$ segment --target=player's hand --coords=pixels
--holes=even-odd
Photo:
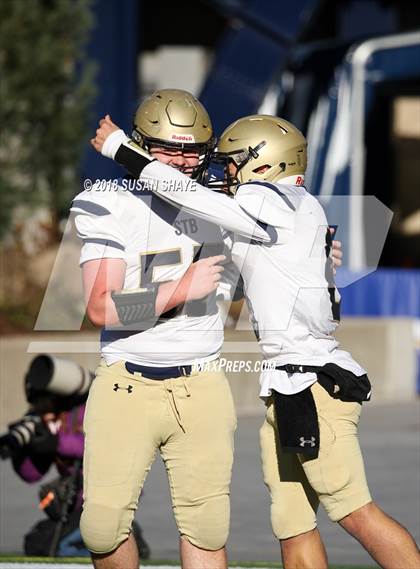
[[[220,264],[227,258],[223,255],[219,255],[202,259],[192,264],[182,278],[181,283],[186,290],[186,301],[189,301],[203,298],[215,291],[218,287],[222,273],[224,269]]]
[[[339,241],[335,240],[334,239],[332,243],[331,258],[332,256],[334,274],[336,273],[336,269],[342,265],[343,252],[342,251],[342,243]]]
[[[90,140],[91,144],[97,152],[101,152],[104,144],[109,135],[120,129],[111,119],[110,115],[106,115],[105,117],[99,121],[99,127],[96,131],[96,136]]]

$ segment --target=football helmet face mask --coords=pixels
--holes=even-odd
[[[211,188],[226,188],[232,193],[237,185],[247,182],[256,181],[268,181],[277,182],[287,178],[287,183],[302,184],[307,164],[307,145],[305,137],[292,123],[278,117],[267,115],[252,115],[238,120],[231,124],[221,135],[216,152],[212,156],[211,163],[224,171],[223,178],[210,179],[208,183]]]
[[[175,152],[190,154],[198,153],[198,166],[185,166],[178,168],[184,173],[196,179],[201,179],[207,167],[210,156],[214,149],[216,140],[213,135],[212,125],[208,114],[202,104],[191,94],[186,91],[174,89],[162,89],[149,96],[138,108],[134,116],[132,138],[140,146],[148,151],[154,147],[166,150],[170,153]]]

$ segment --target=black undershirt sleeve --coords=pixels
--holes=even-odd
[[[117,151],[114,159],[127,170],[130,174],[136,178],[139,178],[144,168],[155,159],[150,159],[133,149],[132,149],[125,145],[121,144]]]

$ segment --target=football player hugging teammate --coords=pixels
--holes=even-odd
[[[307,162],[305,138],[299,130],[286,120],[268,115],[254,115],[237,120],[225,130],[211,159],[222,165],[223,173],[220,179],[208,183],[222,192],[215,192],[198,183],[191,187],[186,186],[191,166],[185,159],[177,163],[167,157],[176,150],[155,145],[156,141],[144,134],[156,124],[158,103],[148,111],[148,122],[140,124],[137,113],[134,123],[133,139],[129,139],[108,117],[102,120],[92,144],[99,151],[123,165],[133,176],[150,184],[153,194],[164,209],[170,203],[180,211],[232,231],[230,242],[232,259],[241,273],[252,319],[264,360],[272,364],[260,375],[261,395],[268,410],[260,434],[262,461],[265,481],[271,493],[271,519],[274,532],[280,541],[284,568],[327,568],[327,556],[316,526],[316,512],[320,501],[332,521],[337,522],[360,542],[380,566],[391,569],[420,567],[420,557],[414,541],[406,530],[382,511],[372,500],[367,484],[357,434],[357,427],[363,402],[370,399],[370,384],[365,371],[348,352],[341,349],[333,334],[338,324],[340,297],[335,285],[331,255],[331,234],[324,211],[315,197],[308,193],[303,185]],[[244,215],[257,222],[267,235],[254,235],[251,241],[233,227],[232,203],[238,205]],[[173,101],[170,96],[165,103],[169,111]],[[196,163],[206,164],[206,158],[199,160],[197,151]],[[182,181],[187,191],[178,191]],[[202,479],[208,479],[208,473],[201,472]],[[223,449],[223,436],[217,443]]]
[[[88,315],[93,323],[101,327],[101,360],[89,395],[84,426],[86,437],[84,481],[84,506],[81,522],[83,539],[91,552],[95,568],[138,568],[137,552],[130,531],[141,488],[158,450],[168,471],[174,513],[179,532],[183,567],[222,568],[227,566],[225,547],[229,525],[229,496],[236,415],[229,386],[223,371],[200,371],[201,366],[218,358],[223,342],[223,326],[215,300],[225,258],[223,235],[219,226],[188,211],[179,209],[157,198],[150,189],[127,183],[122,179],[105,191],[100,188],[82,192],[73,201],[72,208],[78,233],[83,243],[80,256]],[[164,181],[166,172],[179,173],[188,183],[197,180],[204,170],[214,145],[211,122],[204,108],[194,97],[183,91],[169,90],[155,93],[140,106],[135,117],[135,144],[145,145],[154,158],[141,156],[154,177],[157,173]],[[248,241],[253,238],[270,241],[269,235],[235,202],[230,200],[222,215],[227,227]],[[218,205],[212,201],[208,217],[217,216]],[[134,143],[129,141],[126,156]]]

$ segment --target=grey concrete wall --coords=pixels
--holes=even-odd
[[[416,345],[414,333],[414,320],[407,318],[379,319],[371,318],[347,318],[337,332],[336,336],[344,349],[350,352],[359,363],[367,370],[373,386],[373,401],[399,401],[411,399],[416,392],[416,378],[417,368]]]
[[[416,396],[417,361],[413,319],[403,318],[382,319],[374,318],[346,318],[341,324],[336,334],[342,349],[350,352],[354,358],[367,370],[373,389],[372,402],[410,401]],[[258,392],[258,373],[239,373],[228,373],[239,412],[246,413],[256,411],[255,398]],[[225,334],[224,358],[228,359],[259,360],[258,347],[252,332],[243,331],[234,332],[228,330]]]
[[[374,393],[373,401],[392,401],[413,399],[415,393],[416,359],[412,319],[360,319],[345,319],[337,335],[343,348],[351,352],[356,359],[367,369],[373,385]],[[23,388],[23,378],[32,358],[39,353],[49,353],[76,361],[84,366],[94,370],[99,360],[99,350],[98,335],[94,333],[72,333],[40,333],[18,336],[3,337],[0,341],[0,426],[2,430],[11,421],[21,416],[27,408]],[[258,346],[252,333],[247,331],[227,331],[222,357],[231,365],[233,369],[226,368],[239,414],[249,414],[262,413],[263,407],[258,398],[258,372],[238,370],[239,362],[246,362],[250,370],[254,370],[254,363],[260,360]]]

